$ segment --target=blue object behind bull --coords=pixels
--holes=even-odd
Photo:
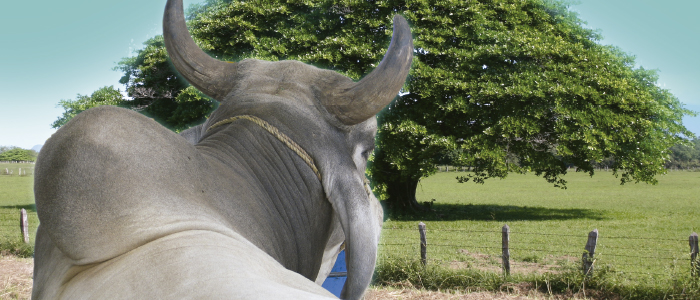
[[[322,287],[326,289],[332,293],[339,298],[342,290],[343,286],[346,281],[347,277],[347,271],[345,259],[345,252],[344,250],[340,252],[328,278],[326,279],[322,285]]]

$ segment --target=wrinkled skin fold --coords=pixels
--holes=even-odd
[[[388,51],[377,68],[357,83],[339,74],[294,61],[269,62],[250,59],[230,64],[213,59],[196,46],[186,29],[181,0],[168,0],[163,21],[165,44],[174,66],[194,86],[222,103],[205,123],[178,135],[136,112],[113,107],[101,107],[82,112],[55,133],[42,149],[36,166],[35,195],[40,224],[36,241],[33,299],[333,299],[333,295],[320,288],[344,242],[349,276],[340,298],[361,299],[374,271],[383,211],[365,183],[365,165],[374,145],[376,126],[375,114],[392,101],[402,86],[411,64],[413,48],[408,24],[401,16],[394,17],[394,31]],[[309,162],[267,130],[244,118],[211,129],[212,124],[243,114],[264,120],[308,153],[321,178],[314,173]]]

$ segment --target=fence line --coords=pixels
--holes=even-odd
[[[30,241],[29,220],[28,222],[29,213],[23,208],[19,210],[14,212],[0,212],[0,223],[0,233],[0,240],[10,238],[15,238],[19,236],[23,239],[24,243],[29,243]],[[30,213],[35,216],[36,216],[36,213]],[[6,233],[10,233],[9,235]]]
[[[640,266],[640,261],[649,262],[648,267],[657,268],[664,265],[669,261],[677,262],[690,261],[691,273],[695,276],[700,277],[700,249],[697,245],[697,236],[694,232],[690,239],[691,253],[679,250],[663,249],[652,246],[629,247],[603,244],[599,244],[597,229],[586,235],[526,232],[517,231],[505,226],[500,230],[439,229],[429,229],[422,223],[418,234],[413,237],[397,236],[383,237],[380,246],[401,246],[405,249],[395,249],[381,255],[388,257],[394,254],[401,254],[412,253],[424,263],[437,262],[446,262],[434,256],[448,256],[459,253],[469,253],[468,249],[487,250],[486,253],[479,253],[491,259],[498,257],[502,260],[501,265],[504,275],[510,274],[511,265],[518,265],[522,262],[511,262],[511,258],[528,252],[553,253],[572,256],[564,260],[575,261],[577,254],[581,261],[582,271],[590,276],[594,271],[594,266],[602,262],[622,266]],[[539,244],[518,241],[517,235],[563,236],[577,238],[579,242],[569,241],[570,239],[563,241],[580,250],[553,250],[535,247],[527,247]],[[465,232],[494,233],[493,246],[484,246],[468,245],[464,242],[469,240],[459,236],[453,239],[438,234],[442,232]],[[687,241],[676,238],[663,238],[604,236],[602,241],[611,240],[651,240],[669,242],[682,242]],[[615,273],[630,274],[646,274],[665,275],[657,272],[615,271]],[[415,231],[415,229],[397,228],[384,228],[389,231]],[[501,236],[501,247],[496,246],[498,232]],[[635,263],[625,262],[626,258],[632,258],[639,261]],[[681,247],[681,243],[670,243],[676,247]],[[456,253],[448,248],[460,248]],[[669,267],[676,268],[678,264],[672,263]],[[480,241],[488,237],[481,235]],[[421,249],[419,257],[415,251]],[[436,237],[431,239],[431,234]],[[618,260],[613,258],[623,258]]]
[[[480,230],[458,229],[426,229],[428,233],[432,230],[433,231],[450,232],[464,232],[468,233],[472,232],[477,233],[502,233],[497,230]],[[606,236],[606,239],[632,239],[645,240],[678,241],[685,241],[684,239],[662,238],[631,237],[619,236]],[[567,234],[547,233],[531,232],[511,231],[511,233],[516,234],[532,235],[553,236],[561,236],[576,237],[580,239],[581,235]],[[415,231],[415,229],[403,228],[383,228],[383,230]]]
[[[483,255],[502,258],[503,271],[506,275],[510,273],[511,260],[514,252],[516,257],[523,252],[534,252],[562,254],[574,257],[581,254],[582,271],[588,274],[594,272],[593,268],[597,260],[609,261],[622,266],[639,266],[638,262],[634,264],[607,258],[629,258],[649,260],[657,262],[656,266],[664,263],[659,261],[682,261],[687,259],[691,268],[691,275],[700,277],[700,260],[697,234],[693,233],[689,238],[690,252],[648,247],[629,247],[598,244],[597,231],[594,239],[590,234],[585,244],[586,235],[542,233],[511,231],[509,227],[506,235],[506,226],[500,230],[431,229],[422,223],[414,243],[408,237],[382,237],[379,246],[398,246],[404,249],[397,249],[390,254],[399,254],[416,255],[416,250],[420,250],[418,258],[425,264],[429,262],[440,261],[429,257],[435,254],[445,253],[442,249],[453,248],[487,250],[492,253]],[[24,208],[14,212],[0,212],[0,239],[11,237],[23,237],[25,244],[30,241],[29,237],[28,214]],[[518,241],[512,238],[518,235],[564,236],[579,239],[571,246],[582,250],[578,252],[566,250],[553,251],[549,249],[526,247],[539,244]],[[498,241],[496,234],[501,234],[501,246],[477,246],[464,244],[465,239],[452,239],[441,237],[431,239],[429,234],[438,232],[463,232],[494,233],[493,241],[495,245]],[[671,238],[613,237],[604,236],[602,240],[614,239],[667,241],[677,242],[685,240]],[[613,271],[617,273],[642,274],[661,274],[651,272]],[[416,229],[391,228],[383,228],[387,230],[414,231]],[[625,250],[620,253],[613,250]],[[606,249],[614,251],[609,253]],[[410,242],[399,242],[408,240]],[[6,234],[15,231],[10,235]],[[666,253],[663,255],[655,254]]]

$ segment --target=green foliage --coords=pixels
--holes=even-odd
[[[682,169],[689,168],[700,168],[700,139],[696,138],[691,141],[691,145],[679,144],[675,145],[670,148],[671,154],[671,158],[666,164],[666,168],[678,168]]]
[[[193,14],[189,24],[191,32],[201,47],[220,59],[233,60],[252,58],[271,60],[293,59],[336,70],[356,79],[372,70],[381,59],[390,39],[390,27],[393,8],[385,3],[376,3],[352,1],[316,1],[209,1],[207,5],[196,10],[199,14]]]
[[[669,156],[669,148],[692,134],[680,124],[682,116],[690,114],[670,92],[656,86],[657,72],[634,67],[634,59],[618,49],[597,44],[598,34],[582,26],[582,21],[558,2],[501,0],[473,1],[405,1],[405,8],[398,10],[406,15],[413,28],[416,51],[412,70],[404,92],[381,116],[374,164],[370,170],[375,187],[390,204],[410,205],[412,200],[403,194],[392,195],[391,186],[418,180],[435,172],[436,158],[447,153],[453,154],[453,164],[474,167],[475,173],[459,180],[480,182],[489,177],[505,177],[511,172],[533,172],[560,187],[567,183],[562,177],[570,164],[592,175],[596,162],[612,157],[612,169],[622,182],[656,182],[655,176],[664,172],[664,162]]]
[[[35,161],[38,155],[37,151],[18,148],[12,148],[12,149],[0,152],[0,161],[31,161],[31,162]]]
[[[129,101],[131,107],[154,119],[167,127],[179,132],[204,121],[206,117],[212,112],[215,107],[214,101],[190,86],[172,66],[167,55],[162,34],[146,41],[145,48],[137,51],[135,56],[122,59],[114,69],[123,72],[124,76],[119,81],[125,85],[128,96],[133,99]]]
[[[175,97],[176,108],[167,120],[168,123],[181,130],[191,127],[193,124],[202,122],[204,117],[211,113],[215,107],[214,103],[212,100],[192,86],[188,86]]]
[[[409,79],[396,101],[380,115],[376,151],[369,172],[377,193],[392,204],[415,207],[415,189],[420,179],[434,173],[436,161],[449,156],[454,165],[474,167],[475,173],[458,180],[480,182],[491,177],[505,177],[512,172],[534,172],[556,186],[565,187],[566,181],[562,178],[569,165],[593,175],[595,166],[606,160],[621,182],[656,182],[655,176],[664,172],[664,163],[670,156],[668,149],[693,135],[681,124],[682,116],[690,114],[670,92],[657,86],[657,71],[635,68],[633,57],[613,47],[598,44],[599,34],[582,26],[583,22],[561,2],[549,0],[480,0],[458,1],[401,0],[357,1],[349,0],[241,1],[209,0],[204,4],[192,6],[187,14],[190,31],[198,46],[222,61],[254,58],[270,60],[293,59],[335,70],[357,79],[375,68],[383,56],[390,40],[392,16],[402,13],[408,20],[414,36],[415,54]],[[162,36],[148,40],[136,56],[123,59],[116,68],[125,74],[120,82],[126,85],[134,107],[177,130],[203,120],[213,105],[210,100],[183,90],[187,86],[169,64]]]
[[[52,124],[52,128],[59,128],[64,125],[79,113],[88,109],[104,105],[124,105],[125,103],[119,90],[114,88],[113,86],[105,86],[92,93],[90,96],[78,94],[75,100],[60,100],[59,105],[65,110],[62,115]]]
[[[4,153],[3,152],[17,148],[18,147],[10,146],[0,146],[0,153]]]

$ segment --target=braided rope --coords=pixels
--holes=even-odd
[[[313,171],[320,181],[321,177],[320,173],[315,165],[313,160],[307,152],[290,138],[275,127],[267,122],[257,117],[249,115],[242,115],[226,119],[218,122],[209,127],[207,131],[220,126],[231,123],[238,120],[243,119],[251,121],[266,130],[287,146],[289,148],[302,158]]]

